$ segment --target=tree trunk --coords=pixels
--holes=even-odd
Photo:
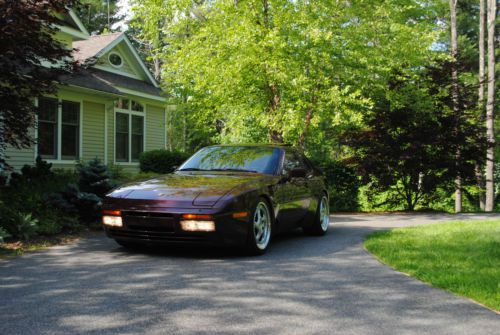
[[[495,145],[494,122],[494,106],[495,84],[495,47],[494,43],[495,33],[496,5],[496,0],[488,0],[488,83],[486,113],[486,126],[488,146],[487,149],[486,176],[486,197],[485,212],[492,212],[494,208],[494,182],[493,178],[494,172],[494,155]]]
[[[458,52],[457,33],[456,16],[457,0],[449,0],[450,12],[451,47],[452,64],[451,68],[452,82],[452,106],[455,117],[457,121],[456,130],[456,136],[458,140],[458,133],[460,121],[459,91],[458,74],[458,68],[457,64]],[[462,211],[462,182],[460,172],[460,149],[457,148],[456,158],[457,164],[457,175],[455,181],[455,212],[457,213]]]
[[[484,63],[485,47],[484,33],[485,25],[485,0],[479,0],[480,4],[479,25],[479,78],[478,101],[478,108],[479,112],[480,120],[484,120],[484,94],[485,72],[485,61]],[[477,185],[480,191],[479,196],[479,206],[481,210],[485,210],[485,195],[484,191],[485,185],[483,174],[484,172],[482,167],[477,163],[475,168],[476,172]]]
[[[313,91],[313,94],[311,100],[311,104],[308,109],[307,108],[306,115],[304,121],[304,127],[298,141],[298,145],[303,149],[304,149],[306,136],[307,136],[314,109],[316,102],[316,95]]]

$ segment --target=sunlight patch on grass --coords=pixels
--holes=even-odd
[[[470,298],[500,312],[500,220],[485,221],[453,222],[406,228],[400,228],[382,232],[377,232],[368,236],[365,242],[365,247],[382,261],[397,270],[408,274],[432,285]]]

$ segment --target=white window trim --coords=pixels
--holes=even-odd
[[[67,99],[52,97],[49,96],[48,98],[56,99],[58,102],[57,125],[57,159],[43,159],[49,163],[66,164],[75,164],[82,159],[83,151],[83,100]],[[65,160],[61,159],[62,137],[62,100],[72,102],[79,103],[80,107],[79,120],[79,146],[78,159],[74,160]],[[38,156],[38,115],[35,120],[36,124],[36,128],[35,137],[36,143],[34,153],[35,161]],[[35,101],[35,106],[38,107],[38,97]]]
[[[128,162],[120,161],[116,161],[116,114],[119,113],[128,114],[129,116],[134,115],[143,117],[143,149],[142,153],[146,151],[146,104],[136,100],[135,101],[140,103],[143,106],[144,110],[143,112],[133,111],[130,109],[132,104],[133,99],[127,98],[129,101],[129,109],[123,109],[114,107],[114,111],[113,116],[114,116],[113,125],[113,141],[114,145],[113,152],[113,162],[115,165],[132,166],[138,166],[139,162],[132,161],[132,140],[131,142],[132,134],[132,119],[133,118],[129,117],[129,121],[128,128],[129,126],[128,139]]]

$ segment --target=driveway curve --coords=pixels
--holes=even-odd
[[[306,237],[296,232],[277,238],[266,255],[259,257],[245,257],[224,249],[179,248],[137,253],[129,252],[104,237],[85,239],[71,245],[55,247],[14,259],[0,261],[0,334],[317,334],[498,334],[500,327],[500,315],[463,298],[429,286],[381,264],[362,248],[363,239],[370,231],[449,220],[500,218],[500,215],[434,215],[333,215],[331,229],[325,237]]]

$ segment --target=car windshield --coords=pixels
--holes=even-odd
[[[201,149],[185,162],[179,169],[181,171],[236,171],[272,174],[276,172],[279,161],[280,153],[280,149],[271,147],[233,146],[214,146]]]

